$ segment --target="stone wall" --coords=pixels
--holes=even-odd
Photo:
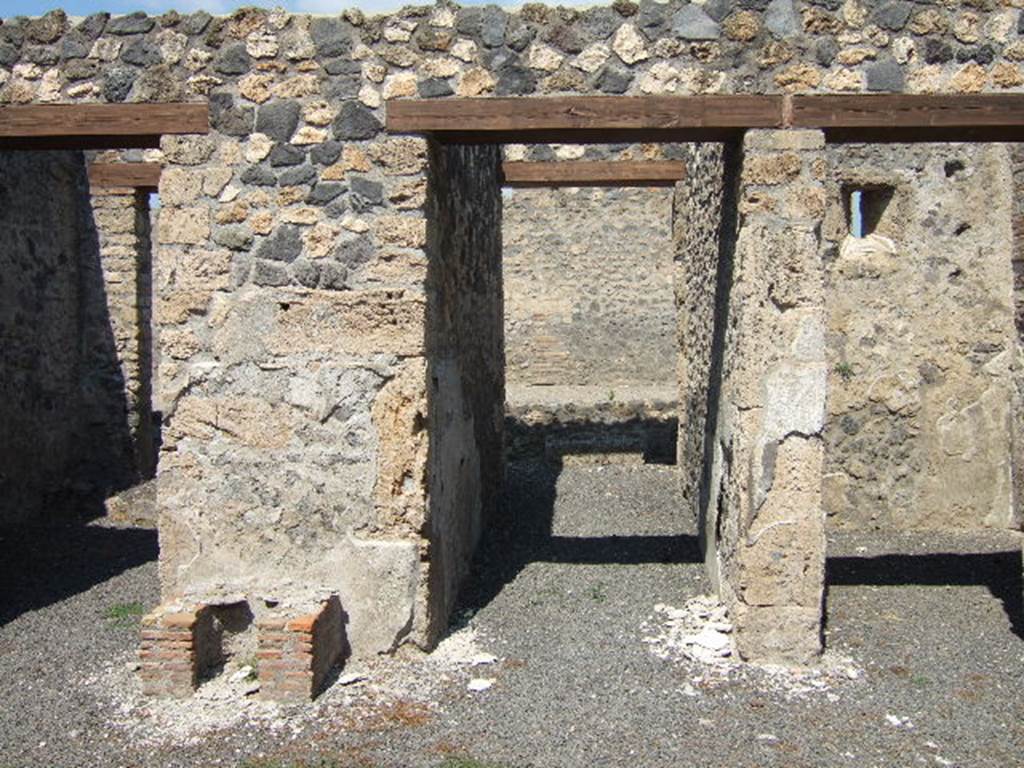
[[[920,145],[905,147],[830,147],[829,215],[826,219],[829,393],[826,445],[825,508],[835,526],[898,529],[929,527],[1017,526],[1011,471],[1011,405],[1016,358],[1011,231],[1012,179],[1006,149],[998,145]],[[864,238],[848,237],[846,202],[852,189],[865,189],[876,201],[876,232]]]
[[[74,153],[0,153],[0,404],[0,523],[51,522],[70,516],[99,514],[104,497],[132,483],[136,475],[124,381],[108,308],[106,261],[100,256],[109,212],[100,205],[93,214],[82,155]],[[126,211],[128,228],[135,227],[135,210]]]
[[[504,201],[503,236],[508,380],[510,384],[597,386],[622,397],[624,385],[672,384],[672,361],[677,357],[672,286],[671,190],[660,188],[613,189],[609,188],[506,189]]]
[[[151,215],[147,194],[120,188],[91,190],[91,202],[96,228],[103,284],[98,304],[89,310],[107,319],[118,368],[104,371],[101,385],[104,392],[98,402],[124,401],[124,413],[96,414],[95,419],[128,426],[128,443],[120,448],[125,457],[122,463],[123,471],[117,491],[155,474],[157,437],[154,433],[152,413],[153,336],[152,331],[152,254]]]
[[[673,202],[673,229],[677,315],[678,381],[679,390],[677,460],[686,512],[698,520],[698,532],[709,572],[717,589],[718,566],[714,545],[719,512],[711,507],[711,473],[724,355],[729,293],[732,275],[736,230],[736,189],[740,158],[737,146],[706,144],[689,146],[687,155],[688,171],[686,180],[676,187]]]
[[[250,9],[217,20],[205,13],[68,19],[61,13],[0,24],[0,103],[209,100],[213,130],[208,136],[165,138],[155,285],[164,427],[159,484],[162,587],[166,599],[187,598],[195,604],[305,604],[339,596],[354,653],[386,652],[402,642],[432,643],[451,595],[429,616],[433,573],[457,574],[465,562],[431,570],[427,481],[434,435],[444,433],[428,395],[435,370],[465,402],[455,444],[480,455],[481,506],[494,480],[488,455],[501,418],[490,428],[483,388],[429,347],[427,277],[435,266],[427,252],[427,151],[423,140],[385,136],[382,123],[389,99],[491,95],[1020,90],[1024,49],[1016,7],[818,2],[624,2],[608,7],[573,9],[431,6],[370,18],[356,10],[318,18]],[[813,594],[818,562],[815,489],[790,496],[797,466],[812,474],[819,457],[817,432],[781,422],[747,423],[760,413],[758,366],[766,362],[823,367],[815,346],[789,324],[804,309],[766,294],[768,277],[777,276],[776,289],[818,291],[817,275],[799,270],[817,243],[805,222],[811,184],[779,195],[754,164],[744,171],[777,211],[755,210],[756,197],[746,197],[734,292],[756,303],[735,312],[724,372],[728,407],[716,430],[733,429],[723,528],[722,569],[739,613],[745,654],[771,648],[771,627],[793,624],[807,633],[819,613]],[[775,527],[748,544],[736,532],[750,533],[752,487],[745,478],[753,471],[775,480],[759,521],[786,519],[772,500],[800,498],[801,534],[779,544]],[[776,574],[775,551],[785,567],[807,566],[798,594],[770,577],[771,595],[753,595],[744,581],[759,569]],[[493,284],[484,270],[470,296],[484,296]],[[806,633],[793,640],[798,655],[813,647]],[[470,544],[452,550],[459,561],[468,558]],[[777,234],[795,221],[799,238]],[[457,502],[451,520],[467,520]],[[485,324],[487,345],[497,333]]]
[[[448,146],[433,144],[430,148],[428,240],[427,393],[430,431],[428,520],[424,533],[428,537],[429,597],[421,636],[434,637],[444,630],[484,525],[499,522],[499,501],[504,483],[503,427],[504,423],[505,387],[501,230],[500,150],[492,146]]]

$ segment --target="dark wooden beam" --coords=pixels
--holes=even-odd
[[[671,186],[683,179],[687,170],[683,161],[567,161],[563,162],[505,162],[502,167],[505,186],[517,187],[598,186],[602,187],[653,186]]]
[[[88,172],[90,184],[95,187],[130,187],[146,191],[156,192],[158,188],[162,167],[159,163],[130,163],[110,162],[108,163],[94,163],[89,166]]]
[[[554,141],[564,134],[576,141],[604,141],[635,140],[637,135],[654,135],[663,140],[683,140],[689,137],[724,136],[752,127],[782,127],[782,96],[714,95],[681,97],[662,96],[640,97],[545,97],[400,100],[388,102],[386,123],[389,133],[431,133],[442,140],[466,142],[523,142]]]
[[[164,103],[160,104],[97,104],[21,105],[0,107],[0,149],[85,149],[159,147],[160,136],[171,134],[204,134],[209,132],[209,112],[207,103]]]
[[[1024,94],[856,94],[792,96],[789,125],[795,128],[823,129],[829,142],[908,143],[935,141],[996,142],[1003,141],[1024,141]]]
[[[940,128],[1003,127],[1024,125],[1024,94],[857,94],[853,95],[813,95],[792,97],[790,125],[797,128]]]
[[[901,143],[932,141],[1024,141],[1024,94],[818,94],[789,96],[763,95],[544,97],[402,100],[387,103],[387,129],[393,133],[420,133],[448,143],[586,143],[648,141],[731,141],[753,128],[803,128],[824,130],[827,141]]]

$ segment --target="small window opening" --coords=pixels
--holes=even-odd
[[[853,237],[862,238],[874,233],[878,228],[894,195],[894,188],[887,186],[851,186],[845,189],[848,228],[850,233]]]

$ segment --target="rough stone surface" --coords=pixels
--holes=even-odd
[[[670,190],[660,189],[607,190],[571,189],[559,190],[514,190],[505,194],[502,228],[505,295],[506,374],[510,383],[620,386],[635,383],[666,382],[666,361],[675,357],[673,278],[670,238]]]
[[[1013,185],[1007,157],[1001,148],[923,146],[916,148],[879,148],[855,151],[830,150],[830,207],[826,224],[829,325],[829,404],[826,440],[825,509],[834,525],[894,529],[1019,525],[1014,511],[1009,447],[1015,347],[1013,280],[1010,261]],[[883,190],[868,209],[872,233],[864,238],[851,237],[844,204],[852,189],[872,187]]]
[[[152,157],[165,165],[154,284],[160,409],[164,417],[158,494],[165,598],[191,595],[195,602],[267,594],[309,601],[336,593],[350,615],[353,652],[370,654],[408,641],[429,647],[443,624],[495,485],[501,316],[494,242],[469,225],[497,227],[497,198],[484,149],[444,160],[479,202],[458,191],[448,213],[439,213],[436,190],[454,185],[431,175],[424,141],[383,135],[386,97],[480,95],[841,92],[1011,92],[1021,89],[1019,11],[998,3],[936,4],[722,0],[688,4],[644,2],[597,9],[408,8],[377,19],[355,11],[319,18],[249,8],[216,20],[207,13],[90,17],[78,23],[59,13],[0,24],[0,104],[213,100],[215,129],[207,136],[167,136]],[[714,408],[718,436],[707,456],[727,445],[704,489],[722,501],[722,571],[739,612],[744,653],[776,652],[788,638],[771,635],[775,626],[812,627],[817,615],[813,594],[818,565],[813,472],[822,452],[814,415],[821,390],[818,275],[808,263],[827,204],[818,150],[798,134],[752,136],[745,168],[749,190],[736,201],[741,220],[730,334],[723,339],[723,406]],[[789,525],[770,529],[751,545],[761,522],[793,520],[800,534],[779,542]],[[814,652],[807,632],[793,633],[792,656]],[[455,265],[461,258],[483,266],[477,284]],[[708,285],[694,285],[694,300],[707,312]],[[451,415],[445,438],[434,434],[440,415]],[[471,159],[481,164],[483,180],[460,167]],[[999,416],[991,402],[975,424]],[[250,119],[264,137],[245,138]],[[53,349],[75,336],[53,333]],[[10,283],[36,287],[20,273]],[[368,567],[380,550],[379,575]],[[959,457],[971,446],[950,444]],[[23,184],[14,196],[32,200]]]
[[[139,324],[139,313],[148,318],[148,305],[135,300],[145,293],[149,253],[148,219],[132,194],[98,199],[91,205],[82,157],[73,153],[0,153],[3,231],[0,331],[5,341],[0,352],[4,402],[0,414],[4,436],[0,475],[0,525],[96,515],[107,496],[132,484],[140,475],[140,463],[150,470],[153,458],[149,411],[149,351],[148,324]]]

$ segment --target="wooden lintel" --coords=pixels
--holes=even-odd
[[[671,186],[684,179],[686,170],[683,161],[566,161],[562,162],[505,162],[502,166],[504,185],[514,187],[599,186],[625,187],[630,186],[648,187],[653,186]]]
[[[733,130],[754,127],[781,127],[783,98],[779,96],[712,95],[683,97],[658,96],[642,97],[629,96],[482,98],[390,101],[387,107],[387,129],[393,133],[452,133],[478,136],[481,140],[489,136],[518,135],[518,141],[527,142],[563,131],[588,131],[598,133],[649,131],[660,133],[675,131],[683,134],[690,130]]]
[[[17,105],[0,107],[0,149],[84,149],[158,147],[161,135],[186,134],[205,134],[209,132],[209,112],[207,103],[162,103],[158,104],[97,104]]]
[[[1024,141],[1024,94],[865,94],[652,96],[544,97],[402,100],[387,103],[387,129],[393,133],[420,133],[448,143],[602,143],[646,141],[674,142],[735,140],[747,129],[784,127],[823,130],[830,142],[900,143],[930,141]]]
[[[835,129],[879,129],[886,128],[933,129],[1004,128],[1024,125],[1024,94],[857,94],[853,95],[812,95],[792,97],[791,126],[798,128]]]
[[[89,166],[88,172],[90,184],[95,187],[126,187],[155,192],[158,188],[162,167],[159,163],[131,163],[110,162],[106,163],[94,163]]]

